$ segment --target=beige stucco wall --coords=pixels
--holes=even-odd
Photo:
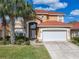
[[[36,23],[39,24],[41,23],[41,21],[36,19]]]
[[[37,17],[42,20],[47,20],[47,15],[38,15],[35,17]]]
[[[42,34],[43,30],[62,30],[63,32],[63,30],[67,31],[67,41],[70,41],[71,37],[70,36],[70,28],[39,28],[39,29],[38,33],[37,38],[39,41],[43,41],[42,37],[43,35]]]
[[[48,15],[48,20],[51,20],[58,21],[58,16],[50,15],[49,17]]]
[[[64,18],[61,14],[61,16],[55,15],[40,15],[42,14],[35,16],[44,22],[45,21],[52,21],[50,20],[54,21],[57,21],[64,22]],[[60,19],[60,17],[61,17],[61,18]],[[36,20],[37,20],[37,19],[36,18]]]

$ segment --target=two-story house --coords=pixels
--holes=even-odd
[[[36,17],[35,23],[37,23],[37,26],[35,26],[34,22],[30,22],[31,26],[28,28],[32,28],[29,30],[29,37],[34,38],[35,38],[39,41],[68,41],[70,38],[70,29],[71,25],[65,24],[64,21],[64,14],[62,13],[57,12],[53,12],[42,10],[35,10],[37,16]],[[32,23],[32,24],[31,25],[31,23]]]
[[[79,27],[79,22],[75,24],[68,24],[64,22],[64,14],[63,13],[55,12],[48,11],[42,10],[35,10],[36,15],[36,19],[29,21],[25,24],[28,24],[26,25],[27,29],[27,35],[26,36],[35,40],[36,39],[38,41],[44,41],[42,42],[47,41],[68,41],[71,39],[71,35],[73,38],[74,36],[78,36],[79,34],[79,29],[78,25]],[[16,35],[25,35],[24,29],[23,26],[23,19],[24,18],[20,17],[19,18],[18,17],[16,21],[15,19],[15,31]],[[8,31],[8,32],[10,36],[9,30],[10,32],[9,26],[7,27]],[[2,28],[1,26],[0,32],[2,35]]]
[[[72,26],[64,23],[64,14],[62,13],[57,12],[53,12],[42,10],[35,10],[36,15],[36,19],[31,21],[29,21],[26,23],[27,25],[26,24],[27,28],[27,37],[38,40],[39,41],[69,41],[70,37],[70,27]],[[16,35],[25,35],[25,33],[23,27],[23,19],[24,18],[20,17],[16,20],[15,21],[15,31]]]

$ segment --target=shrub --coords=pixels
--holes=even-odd
[[[75,41],[79,42],[79,37],[73,37],[72,40]]]
[[[30,38],[28,38],[24,36],[16,36],[15,39],[16,37],[15,42],[15,44],[22,45],[30,45]],[[6,39],[4,41],[1,36],[0,38],[0,45],[5,45],[10,44],[10,36],[6,36]]]
[[[0,39],[1,42],[3,40],[1,36]]]
[[[71,40],[72,42],[79,45],[79,37],[73,37]]]
[[[10,41],[10,36],[6,36],[6,40],[9,41]]]
[[[26,38],[25,36],[16,36],[16,44],[21,45],[21,44],[25,45],[29,45],[30,43],[30,38]]]
[[[0,45],[3,45],[10,44],[10,36],[6,36],[4,40],[1,36],[0,39]]]

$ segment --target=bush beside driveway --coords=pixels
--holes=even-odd
[[[71,42],[79,46],[79,37],[73,37],[71,40]]]

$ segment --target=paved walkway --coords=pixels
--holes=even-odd
[[[51,59],[79,59],[79,47],[69,42],[45,42],[44,44],[48,51],[51,57]]]

